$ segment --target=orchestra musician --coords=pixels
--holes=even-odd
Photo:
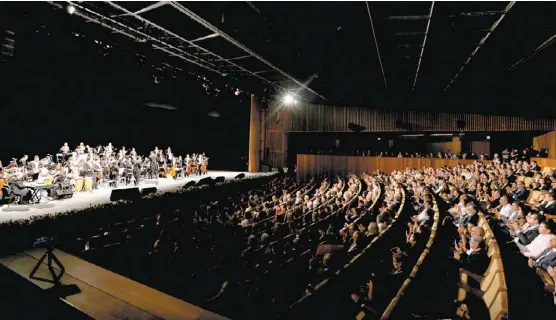
[[[208,164],[208,157],[206,157],[205,153],[202,153],[201,158],[201,174],[204,175],[208,174],[207,170]]]
[[[191,168],[192,160],[189,154],[187,154],[185,160],[184,158],[185,164],[185,177],[189,177],[189,176],[191,172]]]
[[[26,155],[25,155],[19,160],[19,164],[20,163],[22,167],[26,167],[27,165],[28,156]]]
[[[119,175],[119,169],[120,169],[116,161],[114,160],[110,162],[109,167],[109,179],[113,181],[118,181]]]
[[[91,158],[90,162],[92,162],[90,164],[92,171],[93,186],[92,187],[93,191],[98,189],[99,182],[102,178],[102,168],[100,164],[100,160],[97,158]]]
[[[141,158],[137,157],[133,164],[133,174],[136,186],[138,185],[141,178],[142,164]]]
[[[157,178],[159,173],[158,163],[157,160],[157,156],[156,152],[157,148],[154,149],[156,150],[151,152],[149,157],[150,163],[150,178],[153,179]]]
[[[41,160],[40,161],[41,166],[45,167],[49,167],[53,165],[52,159],[50,154],[49,153],[46,157]]]
[[[86,190],[97,190],[103,177],[116,181],[120,181],[122,176],[126,178],[128,183],[133,178],[137,186],[143,177],[158,177],[161,172],[159,168],[164,168],[163,176],[176,178],[190,176],[192,172],[197,175],[207,174],[208,157],[203,153],[194,153],[192,157],[188,154],[184,157],[173,153],[171,148],[163,149],[156,147],[150,153],[148,157],[142,157],[138,155],[136,149],[131,147],[126,150],[126,146],[117,149],[110,143],[106,146],[99,145],[95,148],[81,142],[72,152],[67,141],[59,148],[63,156],[57,156],[55,163],[49,154],[42,159],[35,155],[30,161],[27,155],[18,160],[14,159],[6,169],[13,178],[12,184],[19,182],[14,188],[26,199],[29,190],[25,186],[25,180],[32,180],[37,183],[44,184],[63,183],[66,179],[72,183],[84,177],[84,186],[89,186]],[[3,169],[0,161],[0,173]],[[16,166],[21,162],[21,167]]]
[[[29,202],[31,196],[31,192],[30,191],[25,185],[23,180],[24,176],[23,172],[19,171],[21,172],[16,172],[16,174],[10,178],[9,183],[10,188],[14,194],[21,197],[22,202]]]
[[[70,151],[70,147],[69,147],[67,142],[66,141],[60,149],[60,152],[63,154],[68,154]]]
[[[200,169],[201,163],[201,159],[200,154],[199,154],[194,157],[195,170],[194,168],[196,176],[201,174]]]
[[[81,142],[76,149],[76,152],[80,155],[85,153],[85,146],[83,142]]]
[[[111,157],[113,150],[114,149],[111,143],[107,143],[109,144],[106,146],[104,150],[105,150],[105,157],[109,158],[110,157]]]
[[[37,179],[41,168],[43,167],[42,163],[39,159],[39,155],[35,155],[33,160],[28,163],[27,165],[33,181]]]

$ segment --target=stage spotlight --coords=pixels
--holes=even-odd
[[[70,14],[71,15],[75,13],[76,9],[73,5],[68,5],[66,9],[68,14]]]
[[[488,140],[492,139],[491,138],[490,135],[486,136],[487,141]]]
[[[239,96],[241,93],[242,92],[238,89],[237,88],[234,94],[237,96]]]
[[[296,101],[292,94],[286,94],[284,97],[283,101],[285,105],[291,105],[296,103]]]

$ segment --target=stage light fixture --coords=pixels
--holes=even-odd
[[[490,135],[486,136],[487,141],[488,140],[492,139],[491,138]]]
[[[66,9],[68,14],[70,14],[71,15],[75,13],[76,9],[73,5],[68,5]]]
[[[296,101],[292,94],[286,94],[283,99],[283,101],[285,105],[289,105],[296,104]]]
[[[241,93],[242,92],[238,89],[237,88],[234,94],[237,96],[239,96]]]

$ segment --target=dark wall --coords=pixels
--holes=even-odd
[[[171,74],[155,70],[152,66],[159,56],[150,56],[141,64],[135,52],[113,44],[110,49],[100,48],[94,39],[110,44],[111,38],[106,39],[106,33],[97,33],[94,24],[84,24],[76,17],[59,12],[54,18],[35,10],[26,11],[21,7],[14,11],[18,16],[8,20],[3,19],[2,27],[15,31],[16,45],[15,55],[0,74],[0,110],[3,116],[4,137],[0,151],[0,157],[4,162],[13,157],[19,158],[24,154],[31,156],[35,154],[55,153],[65,141],[74,146],[82,141],[91,145],[112,143],[116,145],[134,146],[140,151],[145,152],[157,146],[161,148],[172,147],[176,153],[206,152],[211,159],[211,168],[245,170],[244,162],[239,159],[248,153],[249,96],[235,96],[232,91],[208,94],[197,77],[188,74],[188,65],[184,63],[179,64],[185,76],[174,79]],[[174,111],[146,107],[145,103],[155,103],[171,105],[180,110]],[[208,112],[216,110],[221,114],[220,118],[209,117]],[[155,83],[153,73],[164,80]],[[77,37],[72,32],[84,33],[87,37]],[[46,6],[41,8],[46,13],[53,8]]]

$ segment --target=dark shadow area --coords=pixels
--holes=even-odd
[[[73,308],[62,301],[58,297],[63,296],[67,296],[70,291],[65,288],[60,289],[58,288],[44,291],[34,285],[27,280],[16,274],[3,266],[0,266],[0,295],[3,297],[0,300],[0,307],[2,311],[2,319],[27,319],[31,320],[40,319],[65,319],[80,320],[93,319]],[[51,294],[48,291],[56,292],[56,295]]]

